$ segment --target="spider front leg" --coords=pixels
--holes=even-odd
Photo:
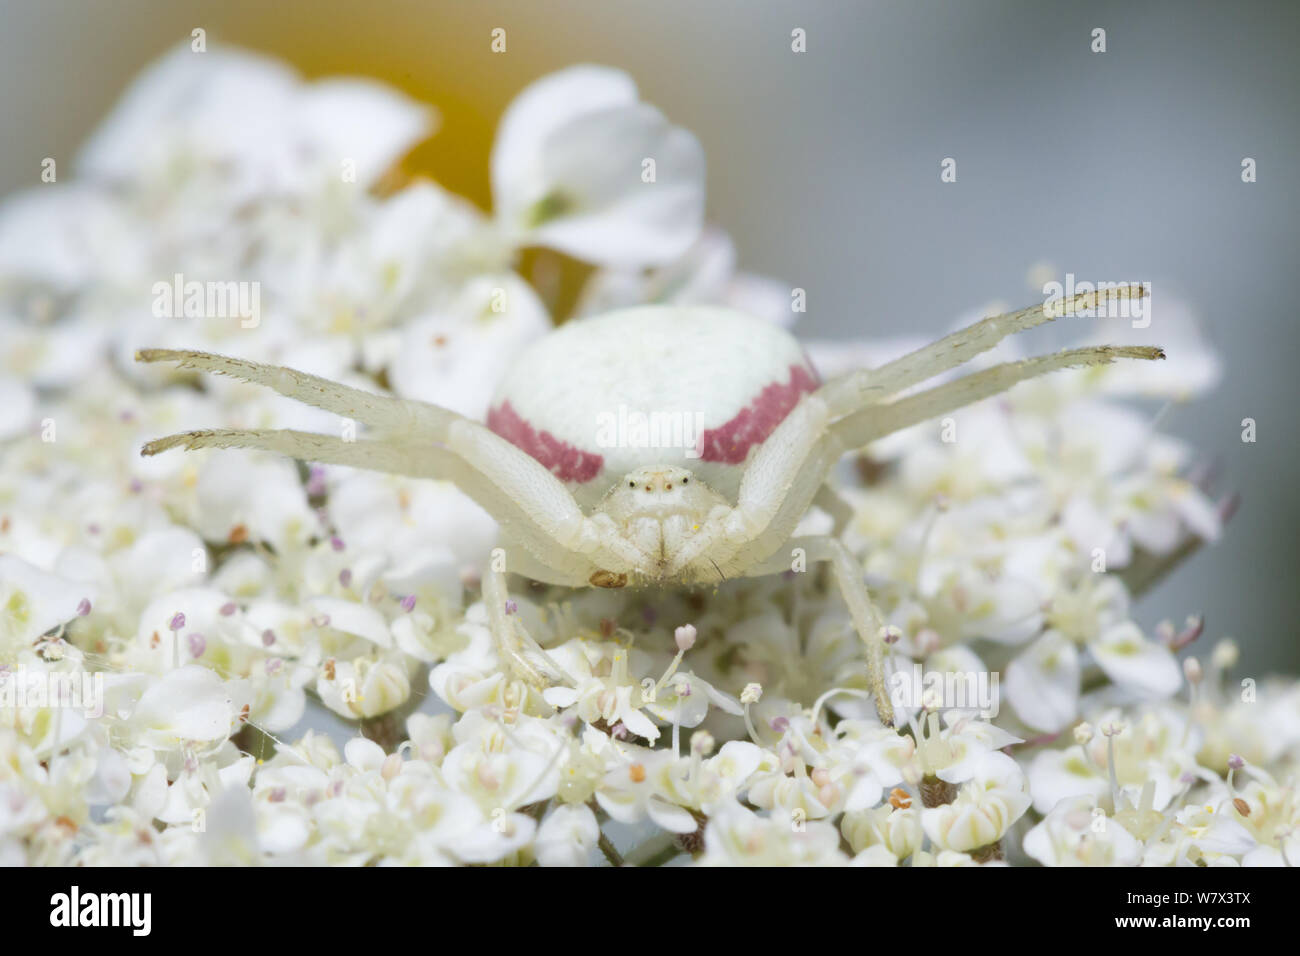
[[[1001,393],[1022,382],[1062,369],[1109,364],[1119,358],[1158,360],[1166,357],[1160,348],[1142,346],[1100,346],[1060,351],[1056,353],[993,366],[948,383],[883,404],[871,403],[836,422],[831,428],[846,447],[857,448],[890,434]]]
[[[563,484],[541,464],[485,427],[442,407],[366,392],[291,369],[201,352],[148,349],[136,353],[140,362],[174,362],[183,367],[218,373],[270,388],[286,396],[359,421],[377,430],[377,435],[355,441],[289,430],[205,430],[170,436],[148,443],[141,453],[150,456],[174,447],[256,448],[301,459],[421,477],[449,480],[491,514],[505,534],[537,563],[565,581],[587,582],[593,574],[623,573],[639,566],[644,557],[611,533],[607,525],[585,515]]]
[[[529,634],[517,612],[517,606],[509,599],[504,572],[490,568],[483,580],[483,599],[489,622],[503,664],[539,691],[558,685],[576,686],[574,679],[563,670]]]
[[[558,498],[559,507],[548,509],[541,495],[505,506],[500,486],[509,484],[505,476],[491,481],[496,471],[485,458],[486,473],[481,476],[468,468],[464,458],[437,446],[387,439],[344,440],[330,436],[291,430],[203,430],[169,436],[146,444],[142,454],[154,455],[172,448],[250,448],[310,461],[328,463],[418,477],[453,478],[459,487],[486,507],[495,506],[494,515],[504,525],[528,529],[548,560],[542,561],[520,545],[501,550],[512,569],[531,578],[576,587],[585,585],[597,567],[586,554],[566,549],[555,539],[569,513]],[[573,680],[531,637],[510,603],[505,582],[506,572],[495,567],[495,554],[483,581],[483,599],[502,664],[538,690],[564,683],[572,685]],[[608,536],[604,526],[580,515],[582,539],[602,540]],[[602,556],[604,565],[614,565],[615,559],[598,546],[589,549]],[[489,457],[492,440],[485,440]]]
[[[812,503],[827,514],[832,520],[831,536],[837,538],[844,532],[853,517],[853,508],[847,501],[828,484],[822,484],[818,489]]]
[[[810,504],[818,500],[839,520],[846,516],[821,490],[828,474],[845,449],[837,435],[830,430],[830,415],[826,403],[816,396],[806,396],[748,461],[735,507],[709,520],[678,557],[678,566],[726,568],[741,576],[762,576],[791,570],[790,547],[802,547],[809,561],[830,563],[835,581],[848,606],[854,627],[866,647],[869,683],[882,724],[893,726],[893,707],[885,688],[883,624],[867,590],[863,573],[845,547],[834,537],[789,538]]]
[[[895,718],[892,702],[887,691],[884,673],[886,629],[881,614],[872,600],[864,578],[864,572],[848,549],[838,540],[829,536],[792,537],[775,555],[745,571],[746,577],[757,577],[791,570],[796,549],[802,551],[807,561],[813,563],[828,562],[839,591],[848,608],[853,626],[866,647],[868,688],[874,699],[878,716],[884,726],[893,727]]]
[[[1145,297],[1149,292],[1141,286],[1120,286],[1113,288],[1081,293],[1066,299],[1054,300],[1009,313],[987,317],[875,369],[860,369],[837,376],[822,386],[816,394],[827,403],[834,418],[849,414],[867,404],[884,402],[896,393],[961,365],[995,346],[1009,336],[1039,326],[1064,314],[1077,314],[1083,310],[1095,309],[1103,299],[1109,302]]]

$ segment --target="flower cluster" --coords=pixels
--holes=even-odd
[[[1164,367],[1062,373],[872,444],[836,477],[854,512],[845,534],[889,623],[887,668],[899,729],[881,726],[868,699],[864,649],[834,588],[814,573],[728,582],[711,592],[660,594],[527,588],[509,605],[566,679],[544,691],[513,676],[492,638],[478,580],[498,528],[450,483],[295,463],[252,451],[139,457],[146,439],[192,427],[294,428],[334,434],[352,424],[239,383],[132,363],[139,346],[193,348],[239,355],[482,416],[505,365],[558,321],[643,302],[726,304],[785,325],[796,319],[787,285],[738,271],[732,241],[703,222],[704,158],[697,139],[643,100],[624,73],[581,65],[531,84],[504,113],[492,152],[489,214],[408,169],[402,158],[436,128],[434,111],[374,82],[304,81],[279,63],[238,51],[182,48],[147,70],[79,154],[75,172],[8,199],[0,216],[0,864],[632,864],[785,865],[1287,865],[1300,861],[1300,684],[1236,678],[1237,648],[1226,638],[1199,659],[1185,653],[1206,628],[1199,618],[1143,631],[1129,604],[1224,524],[1231,504],[1212,501],[1191,449],[1163,434],[1132,398],[1180,402],[1213,386],[1220,370],[1186,309],[1164,301],[1147,330],[1101,323],[1101,338],[1159,341],[1171,354]],[[548,263],[585,263],[577,305],[560,315],[554,284],[516,272],[526,248]],[[905,343],[809,343],[811,357],[825,373],[894,357]]]

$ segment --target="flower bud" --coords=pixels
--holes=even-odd
[[[697,636],[697,630],[691,623],[675,628],[674,636],[676,645],[679,651],[684,652],[688,651],[694,646]]]

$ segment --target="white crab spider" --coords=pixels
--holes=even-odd
[[[796,525],[813,503],[830,513],[841,528],[848,509],[824,483],[840,456],[893,432],[1001,392],[1024,380],[1062,368],[1107,363],[1116,358],[1163,359],[1160,348],[1106,346],[1071,350],[991,367],[937,387],[900,397],[901,392],[970,360],[1007,337],[1070,310],[1037,306],[978,322],[876,369],[854,371],[820,384],[796,340],[774,325],[724,309],[644,306],[568,323],[522,352],[499,388],[486,426],[435,405],[372,394],[294,370],[199,352],[147,349],[135,357],[230,375],[363,423],[374,433],[354,441],[291,430],[205,430],[173,435],[146,444],[146,456],[177,446],[258,448],[306,460],[451,481],[495,517],[508,544],[509,570],[540,582],[576,587],[716,584],[725,579],[789,571],[793,549],[801,547],[809,562],[828,562],[867,653],[869,682],[881,721],[892,726],[893,712],[883,678],[884,628],[857,563],[835,534],[792,538]],[[705,432],[694,448],[600,447],[595,439],[600,413],[612,414],[621,406],[647,412],[697,414]],[[567,678],[508,612],[504,573],[490,569],[484,576],[484,600],[499,647],[518,675],[541,688]],[[1097,296],[1128,297],[1127,287],[1073,297],[1074,308],[1095,308]]]

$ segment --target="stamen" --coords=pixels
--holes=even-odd
[[[757,703],[762,697],[762,688],[760,684],[752,682],[745,686],[739,698],[743,706],[743,714],[747,732],[756,745],[762,746],[762,742],[759,737],[754,726],[750,710],[751,705]]]
[[[1105,726],[1102,730],[1107,739],[1107,767],[1110,784],[1112,803],[1112,813],[1118,813],[1124,808],[1124,804],[1118,782],[1117,776],[1114,738],[1124,731],[1124,725],[1119,723],[1113,723]]]

